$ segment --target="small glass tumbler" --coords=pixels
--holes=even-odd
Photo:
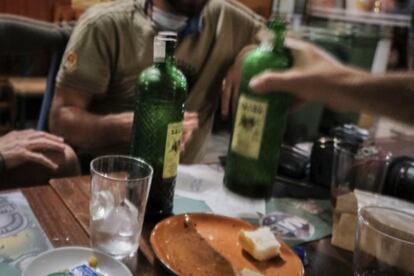
[[[337,198],[342,195],[352,192],[354,189],[354,175],[355,171],[354,162],[354,156],[352,152],[347,149],[342,147],[338,147],[335,152],[334,158],[332,162],[331,185],[331,202],[333,207],[336,207]]]
[[[354,276],[382,275],[393,276],[414,276],[414,270],[413,260],[414,250],[414,215],[403,211],[385,207],[373,206],[368,206],[360,209],[358,213],[358,222],[354,256]]]
[[[355,189],[363,190],[368,191],[375,193],[383,193],[386,175],[391,162],[392,156],[391,152],[385,151],[378,147],[374,146],[365,146],[359,150],[355,157],[354,168],[355,166],[354,177],[354,185]]]
[[[96,158],[91,163],[91,172],[92,178],[91,187],[90,210],[90,235],[92,247],[96,248],[118,259],[122,259],[128,256],[133,256],[137,251],[144,218],[145,210],[153,172],[152,167],[141,159],[128,156],[114,155],[109,155]]]

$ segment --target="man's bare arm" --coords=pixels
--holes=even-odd
[[[414,73],[392,73],[384,75],[373,75],[367,72],[344,66],[321,50],[305,42],[293,40],[288,40],[287,44],[293,51],[295,58],[295,67],[285,72],[266,72],[253,79],[250,84],[253,90],[260,92],[271,91],[286,91],[292,93],[302,100],[317,101],[323,102],[332,108],[341,111],[362,111],[377,115],[382,115],[414,125],[414,110],[412,106],[414,99]]]
[[[412,107],[414,102],[414,72],[398,73],[391,73],[380,76],[372,75],[364,75],[356,72],[357,84],[350,85],[349,92],[350,96],[353,95],[353,101],[359,109],[373,114],[382,115],[399,120],[406,123],[414,125],[414,108]]]
[[[94,151],[114,145],[129,144],[131,139],[131,132],[133,120],[133,112],[126,112],[118,114],[99,115],[88,112],[88,106],[91,100],[88,94],[78,91],[68,89],[58,88],[54,97],[49,118],[51,132],[64,137],[65,141],[71,145],[87,151]],[[198,127],[199,121],[197,113],[191,112],[184,112],[183,139],[182,151],[190,140],[193,133]]]
[[[127,112],[118,114],[98,115],[92,113],[88,111],[88,106],[91,100],[91,96],[82,92],[67,88],[57,88],[53,101],[50,113],[49,120],[51,132],[64,137],[66,142],[81,149],[90,150],[95,150],[113,145],[129,143],[131,136],[131,131],[133,116],[133,112]]]

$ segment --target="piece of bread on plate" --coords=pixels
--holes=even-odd
[[[239,241],[243,249],[249,253],[254,259],[261,261],[265,261],[275,257],[280,254],[280,250],[281,244],[277,240],[274,235],[268,227],[262,227],[252,231],[240,230],[239,235]]]

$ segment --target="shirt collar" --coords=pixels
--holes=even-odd
[[[192,35],[201,32],[203,25],[203,19],[202,12],[196,16],[193,17],[188,20],[187,25],[179,34],[181,37]],[[145,14],[150,17],[150,15],[152,7],[152,0],[134,0],[134,4],[135,8],[139,8],[144,10]]]

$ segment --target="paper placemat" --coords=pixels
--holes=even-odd
[[[278,234],[288,245],[293,246],[303,243],[320,239],[332,234],[332,215],[331,204],[329,200],[318,200],[314,199],[302,200],[291,198],[275,198],[268,202],[267,203],[266,210],[267,215],[272,221],[272,230]]]
[[[0,193],[0,275],[5,275],[9,276],[20,275],[23,268],[35,257],[40,253],[45,251],[53,247],[32,211],[26,199],[21,192]]]
[[[256,225],[263,221],[261,218],[266,214],[274,214],[273,218],[274,222],[273,227],[274,232],[279,232],[282,239],[288,244],[292,246],[311,241],[317,240],[330,235],[332,232],[332,215],[331,204],[329,200],[303,200],[291,198],[275,198],[267,202],[264,200],[256,200],[243,197],[230,192],[224,187],[223,182],[224,171],[222,167],[217,165],[189,165],[191,166],[180,165],[178,169],[177,181],[175,193],[174,210],[175,214],[183,213],[187,211],[194,212],[206,212],[210,211],[216,214],[242,218]]]
[[[213,213],[232,217],[253,218],[257,217],[257,213],[264,213],[266,205],[264,200],[259,200],[251,199],[237,195],[227,190],[223,185],[224,169],[219,165],[179,165],[178,170],[175,194],[182,197],[203,201]]]
[[[205,202],[201,200],[196,200],[189,198],[179,196],[175,196],[174,198],[174,202],[173,213],[176,215],[191,212],[191,213],[195,213],[200,212],[200,213],[207,212],[211,212],[211,210]]]

